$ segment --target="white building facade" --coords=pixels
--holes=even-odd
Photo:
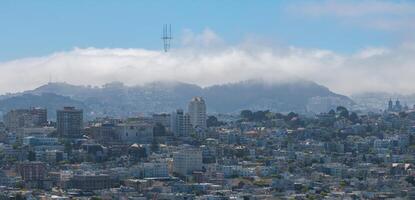
[[[189,102],[188,107],[188,111],[190,118],[190,122],[194,128],[206,129],[207,127],[206,121],[207,121],[206,109],[206,105],[204,99],[201,97],[195,97]]]

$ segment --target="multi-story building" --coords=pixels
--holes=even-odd
[[[149,163],[142,163],[141,168],[142,166],[142,174],[144,178],[154,178],[167,177],[169,176],[168,171],[168,166],[166,162],[153,162]]]
[[[131,144],[135,143],[144,144],[148,144],[152,143],[153,139],[153,126],[151,123],[141,122],[127,122],[122,124],[118,124],[116,128],[116,132],[120,141],[124,143]]]
[[[201,147],[202,153],[203,163],[215,163],[216,161],[216,149],[214,147],[210,146],[202,145]]]
[[[65,185],[66,188],[72,188],[89,191],[94,190],[106,189],[111,188],[112,184],[112,181],[109,175],[103,174],[96,175],[94,174],[83,174],[81,175],[75,175],[71,178],[69,180]]]
[[[44,163],[40,162],[22,162],[24,163],[19,163],[17,166],[17,171],[21,176],[23,180],[28,181],[36,181],[43,180],[46,176],[47,173],[46,166]]]
[[[83,110],[79,109],[75,109],[75,107],[65,107],[61,110],[57,110],[57,130],[59,137],[70,138],[76,138],[81,137],[82,133],[83,121]]]
[[[9,178],[3,170],[0,170],[0,185],[3,186],[8,186],[10,181],[9,182]]]
[[[85,129],[86,134],[92,138],[97,142],[101,144],[107,145],[108,144],[115,144],[120,142],[118,135],[116,133],[117,128],[116,124],[110,123],[99,123],[92,125]]]
[[[56,131],[56,128],[52,127],[44,126],[46,127],[29,127],[21,128],[17,129],[16,133],[16,137],[20,139],[25,137],[32,136],[46,136]]]
[[[39,137],[29,136],[24,138],[23,139],[23,143],[24,145],[33,146],[49,146],[58,145],[59,143],[57,138],[47,137]]]
[[[191,127],[190,121],[190,117],[187,113],[186,115],[182,109],[179,109],[177,110],[171,114],[171,120],[170,127],[171,125],[171,130],[176,137],[182,137],[189,136],[191,131],[192,125]]]
[[[201,97],[194,97],[189,103],[188,107],[188,111],[190,118],[190,122],[194,128],[206,129],[207,128],[206,119],[207,121],[206,109],[206,105],[204,99]]]
[[[31,117],[31,121],[33,126],[38,127],[46,125],[48,123],[47,120],[47,109],[36,107],[32,108],[29,111]]]
[[[43,126],[47,124],[47,110],[42,108],[32,108],[28,109],[19,109],[11,110],[5,114],[3,118],[4,120],[5,126],[8,130],[14,132],[18,130],[16,129],[22,128],[35,127],[39,127]]]
[[[165,128],[169,129],[170,127],[171,120],[170,119],[170,114],[165,113],[162,113],[158,114],[153,114],[152,117],[155,124],[159,123],[160,124],[164,126]]]
[[[173,153],[173,172],[180,175],[186,175],[190,174],[195,171],[199,171],[202,170],[202,152],[201,150],[196,148],[187,147],[177,152]]]

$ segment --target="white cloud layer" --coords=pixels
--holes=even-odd
[[[189,32],[183,41],[184,46],[166,53],[159,51],[140,49],[104,49],[90,48],[82,49],[76,48],[71,51],[55,53],[47,56],[22,59],[0,63],[0,93],[20,91],[34,88],[47,82],[50,76],[56,81],[87,85],[100,85],[114,81],[120,81],[129,85],[133,85],[162,80],[179,81],[194,83],[204,86],[253,79],[262,79],[272,82],[288,81],[299,78],[315,81],[328,87],[336,92],[347,94],[368,91],[383,91],[407,93],[415,92],[415,45],[409,43],[393,49],[381,48],[368,48],[351,55],[342,55],[331,51],[318,49],[305,49],[293,47],[273,47],[261,46],[250,43],[230,46],[225,44],[213,31],[207,30],[201,34],[196,34]]]

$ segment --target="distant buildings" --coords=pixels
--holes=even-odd
[[[170,114],[165,113],[162,113],[158,114],[153,114],[152,117],[155,124],[157,124],[157,123],[162,125],[166,128],[169,129],[170,127],[171,120],[170,119]]]
[[[190,174],[195,171],[199,171],[202,170],[202,163],[203,159],[202,156],[202,152],[201,150],[197,148],[185,147],[185,148],[177,152],[173,153],[173,172],[178,174],[181,175],[186,175]]]
[[[415,171],[414,161],[415,111],[400,106],[400,102],[390,102],[390,112],[362,114],[356,116],[354,121],[350,114],[344,118],[344,110],[332,111],[314,116],[297,115],[268,112],[265,117],[243,117],[239,115],[226,116],[228,124],[221,126],[211,126],[205,130],[201,128],[204,122],[200,121],[206,113],[206,106],[201,98],[195,97],[189,105],[189,113],[179,109],[170,114],[155,114],[151,117],[146,116],[122,118],[105,117],[86,122],[85,137],[70,141],[57,137],[55,128],[50,126],[40,127],[18,128],[18,132],[11,132],[5,129],[0,132],[0,199],[8,199],[22,196],[27,199],[68,199],[73,198],[86,199],[92,196],[104,199],[320,199],[414,199]],[[69,107],[59,111],[57,124],[61,137],[77,137],[81,135],[82,121],[82,111]],[[207,136],[201,138],[199,132],[205,132]],[[166,128],[171,126],[172,135]]]
[[[65,107],[61,110],[57,110],[57,130],[59,137],[70,138],[76,138],[81,137],[82,133],[83,123],[83,110],[79,109],[75,109],[75,107]]]
[[[22,162],[24,163],[19,163],[17,167],[17,171],[21,176],[23,180],[28,181],[36,181],[43,180],[46,176],[47,173],[46,166],[44,163],[40,162]]]
[[[46,136],[56,131],[56,128],[47,126],[43,126],[45,127],[37,127],[23,128],[19,128],[16,132],[16,137],[20,139],[21,139],[28,136]]]
[[[168,166],[166,162],[155,162],[151,163],[147,162],[146,163],[142,163],[140,167],[142,171],[142,177],[145,178],[156,178],[165,177],[169,177],[168,170]]]
[[[197,128],[206,129],[207,127],[206,122],[207,118],[206,111],[206,105],[204,99],[201,97],[194,97],[189,103],[188,107],[188,111],[190,118],[190,123],[192,124],[193,128]]]
[[[191,131],[192,125],[191,127],[190,120],[190,116],[183,111],[182,109],[179,109],[177,110],[171,114],[171,120],[170,127],[171,125],[171,130],[176,137],[182,137],[189,136]]]
[[[57,138],[47,137],[39,137],[29,136],[24,138],[23,139],[23,143],[24,145],[33,146],[48,146],[59,145],[58,140]]]
[[[42,108],[31,108],[29,109],[18,109],[12,110],[6,113],[4,117],[4,122],[7,129],[12,132],[16,132],[18,128],[40,127],[46,125],[47,123],[47,110]]]
[[[189,136],[193,129],[197,131],[195,132],[200,132],[202,129],[202,132],[207,129],[207,124],[206,106],[205,102],[202,97],[195,97],[189,102],[188,109],[188,113],[186,113],[181,109],[176,110],[175,112],[171,113],[170,118],[170,130],[174,136],[179,137],[184,137]],[[153,117],[155,120],[166,123],[165,120],[167,116],[157,115]]]
[[[112,123],[99,123],[97,124],[93,124],[95,125],[89,127],[85,130],[87,135],[93,138],[98,143],[106,145],[119,142],[119,138],[116,134],[116,130],[117,130],[116,124]]]
[[[148,144],[152,143],[153,139],[153,126],[151,123],[143,122],[127,122],[122,124],[118,124],[116,128],[116,132],[119,138],[123,143],[130,144],[137,143],[144,144]]]
[[[408,106],[402,106],[398,98],[395,102],[395,103],[394,105],[391,99],[390,99],[388,103],[388,106],[387,111],[390,112],[399,112],[403,111],[408,110]]]
[[[82,174],[78,175],[78,174],[73,176],[70,180],[65,183],[65,187],[67,188],[71,188],[89,191],[93,190],[106,189],[111,188],[112,184],[112,180],[111,180],[110,176],[109,176],[105,174],[97,174],[99,175],[93,174]]]

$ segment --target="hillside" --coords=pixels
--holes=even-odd
[[[197,85],[178,82],[157,82],[151,83],[141,86],[126,86],[121,83],[117,82],[106,84],[101,87],[76,86],[65,83],[50,83],[31,90],[16,94],[3,95],[0,99],[0,108],[3,112],[13,108],[36,106],[41,106],[54,110],[65,105],[72,105],[84,108],[87,112],[87,117],[105,116],[106,115],[123,116],[134,115],[138,113],[165,112],[169,112],[177,108],[182,108],[186,109],[187,102],[194,96],[201,96],[205,98],[209,112],[218,112],[227,113],[238,112],[243,109],[261,110],[266,109],[281,112],[287,112],[291,111],[302,112],[312,111],[317,112],[325,111],[340,104],[347,106],[354,104],[348,97],[331,92],[328,88],[309,81],[300,81],[288,83],[270,84],[260,81],[251,80],[242,82],[220,85],[216,85],[203,88]]]

